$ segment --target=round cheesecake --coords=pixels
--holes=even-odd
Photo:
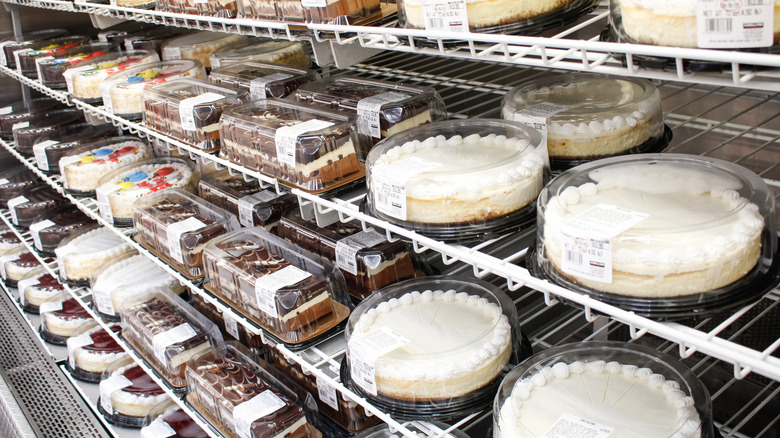
[[[76,370],[94,375],[99,380],[102,373],[115,361],[128,355],[124,350],[114,339],[110,334],[100,327],[95,327],[80,335],[75,337],[69,338],[68,342],[69,358],[71,358]],[[121,332],[121,328],[118,324],[111,327],[114,332]],[[78,339],[84,336],[84,340]]]
[[[559,362],[542,368],[532,375],[516,382],[509,397],[500,406],[498,425],[494,438],[528,438],[545,436],[551,430],[580,427],[580,433],[594,433],[577,425],[577,421],[582,419],[586,425],[612,429],[608,436],[646,438],[697,438],[701,436],[701,420],[694,406],[694,400],[680,389],[680,384],[646,368],[612,362],[597,361],[589,362],[578,361],[568,364]]]
[[[97,229],[86,232],[75,237],[55,249],[60,269],[60,276],[65,280],[75,283],[89,281],[96,269],[109,259],[130,251],[131,247],[112,231],[107,228],[102,227]]]
[[[553,11],[576,0],[493,0],[489,1],[481,0],[465,0],[469,27],[473,30],[481,28],[510,24]],[[414,28],[425,28],[424,2],[420,0],[403,0],[400,6],[403,12],[406,26]]]
[[[56,295],[64,291],[64,286],[60,284],[59,280],[48,273],[41,271],[37,275],[33,273],[18,283],[18,288],[20,296],[24,296],[25,307],[36,310],[43,303],[48,301]]]
[[[409,341],[403,345],[376,359],[374,374],[378,395],[404,401],[424,401],[443,400],[461,396],[484,387],[495,379],[509,361],[512,353],[512,340],[511,327],[500,306],[479,296],[453,290],[414,291],[381,303],[362,314],[355,325],[348,342],[352,370],[356,366],[354,350],[364,336],[370,336],[375,330],[390,330]]]
[[[142,418],[149,414],[151,410],[162,403],[174,404],[173,400],[153,381],[139,365],[133,363],[124,367],[119,368],[111,373],[111,377],[122,375],[130,381],[130,385],[110,393],[110,401],[115,415],[138,418]]]
[[[61,302],[61,308],[56,310],[48,311],[42,309],[42,316],[45,323],[45,331],[52,335],[59,337],[66,338],[73,336],[76,331],[87,324],[94,325],[98,324],[75,298],[69,298]]]

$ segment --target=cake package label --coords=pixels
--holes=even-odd
[[[12,131],[15,131],[19,129],[23,129],[29,127],[30,122],[28,121],[23,122],[15,123],[12,127]]]
[[[102,218],[110,224],[113,224],[113,215],[109,198],[112,193],[121,190],[121,186],[112,183],[108,183],[96,188],[96,199],[98,204],[99,212]]]
[[[19,294],[19,301],[21,306],[26,306],[26,297],[25,290],[26,288],[38,283],[40,277],[36,277],[34,278],[28,278],[21,280],[17,282],[17,290]]]
[[[4,47],[15,41],[7,41],[0,43],[0,64],[3,66],[7,66],[7,61]]]
[[[12,219],[12,222],[16,225],[18,225],[18,219],[16,209],[17,206],[25,203],[29,201],[26,197],[22,196],[18,196],[8,201],[7,206]]]
[[[67,188],[67,179],[65,176],[65,169],[69,164],[81,162],[81,157],[77,156],[65,156],[60,159],[58,164],[60,173],[62,176],[63,187]]]
[[[17,70],[18,73],[22,74],[22,66],[20,60],[21,55],[25,53],[33,52],[33,50],[29,48],[25,49],[23,49],[15,51],[14,54]]]
[[[242,197],[238,199],[239,221],[243,226],[248,227],[254,226],[254,207],[262,203],[269,202],[280,197],[282,195],[270,190],[261,190],[260,192]]]
[[[176,46],[164,46],[163,49],[163,60],[177,60],[182,58],[181,51],[180,47]]]
[[[238,329],[238,324],[236,320],[232,316],[230,313],[223,313],[224,322],[226,331],[233,337],[238,340],[240,340],[240,335]]]
[[[520,122],[537,130],[542,135],[542,145],[547,145],[547,120],[560,112],[570,109],[571,106],[545,102],[527,107],[515,113],[514,120]]]
[[[145,427],[141,429],[140,433],[142,438],[167,438],[176,435],[176,431],[165,421],[153,421],[152,423]]]
[[[207,92],[198,96],[185,99],[179,102],[179,114],[183,130],[195,131],[197,127],[195,123],[195,116],[194,109],[196,105],[198,105],[223,99],[225,96],[221,94],[211,92]]]
[[[421,0],[424,15],[425,29],[429,31],[469,32],[468,19],[466,5],[466,0]]]
[[[41,64],[45,62],[47,62],[51,60],[55,60],[53,56],[46,56],[44,57],[36,58],[35,62],[36,64],[36,69],[39,80],[43,81],[43,76],[41,68]]]
[[[10,181],[6,178],[0,178],[0,185],[4,185],[8,183]]]
[[[121,374],[116,374],[100,382],[99,386],[100,398],[100,403],[104,411],[112,415],[114,412],[110,397],[112,393],[132,385],[132,383],[128,378]]]
[[[278,317],[278,313],[275,300],[276,293],[279,289],[296,284],[310,277],[312,274],[308,273],[293,265],[289,266],[267,275],[257,278],[255,284],[255,292],[258,306],[260,310],[274,318]]]
[[[409,343],[409,340],[391,329],[387,327],[380,327],[375,330],[363,336],[355,338],[354,336],[349,340],[350,371],[353,382],[372,395],[377,395],[377,391],[375,375],[375,365],[378,358],[392,351]]]
[[[47,219],[30,225],[29,230],[33,240],[35,248],[39,250],[43,250],[40,238],[40,231],[56,224],[52,221]]]
[[[170,255],[175,261],[184,264],[182,251],[181,236],[185,233],[198,230],[207,226],[195,217],[190,217],[188,219],[171,224],[170,223],[166,228],[167,241]]]
[[[612,283],[612,253],[610,239],[629,229],[649,216],[649,214],[631,210],[608,204],[598,204],[581,213],[565,222],[562,229],[563,241],[561,260],[561,268],[566,273],[595,281],[606,283]]]
[[[167,364],[165,352],[168,347],[175,344],[181,343],[196,336],[197,332],[192,327],[189,323],[184,323],[169,330],[154,335],[152,339],[152,343],[154,354],[158,361],[162,364]]]
[[[264,99],[268,97],[266,94],[266,88],[269,83],[285,80],[293,77],[293,75],[282,73],[276,73],[252,79],[249,84],[251,97],[254,99]],[[305,3],[303,7],[306,7]]]
[[[321,130],[333,125],[334,123],[316,119],[312,119],[292,126],[284,126],[277,129],[275,133],[275,141],[277,158],[280,163],[286,164],[292,167],[296,167],[296,146],[299,135],[309,132]]]
[[[49,167],[48,160],[46,154],[46,148],[59,143],[58,141],[52,140],[47,140],[42,142],[34,144],[33,149],[34,155],[36,162],[38,168],[44,171],[49,171]]]
[[[104,110],[110,113],[113,113],[113,107],[110,92],[111,87],[112,83],[107,81],[103,81],[99,86],[99,90],[102,97]]]
[[[43,303],[39,307],[39,313],[41,314],[53,312],[62,310],[63,306],[63,301],[50,302],[52,301],[48,301]]]
[[[82,347],[89,345],[93,343],[90,333],[85,333],[74,337],[68,338],[66,342],[67,344],[68,362],[71,369],[76,369],[75,360],[75,350]]]
[[[406,207],[406,182],[413,177],[421,173],[438,168],[442,164],[416,157],[409,157],[395,162],[387,166],[375,166],[371,171],[373,187],[374,208],[380,212],[400,220],[406,220],[407,216]]]
[[[357,262],[357,253],[364,248],[372,248],[381,243],[386,241],[385,237],[381,234],[373,230],[362,231],[353,235],[340,240],[336,244],[336,261],[337,267],[353,275],[358,275]]]
[[[756,0],[740,1],[718,0],[698,0],[697,5],[697,42],[699,48],[720,48],[724,49],[762,47],[768,47],[773,45],[774,37],[774,0]]]
[[[375,138],[381,138],[380,117],[381,113],[381,109],[385,104],[402,101],[411,98],[406,94],[394,91],[390,91],[362,99],[358,101],[357,108],[358,119],[357,124],[359,133]]]
[[[337,391],[335,387],[331,385],[324,379],[319,376],[316,376],[316,383],[319,399],[337,412],[339,411]],[[338,374],[329,367],[327,367],[321,370],[327,376],[335,380]]]
[[[110,296],[108,292],[101,288],[93,288],[93,301],[98,311],[106,315],[115,316],[116,312],[114,307]]]
[[[601,425],[580,417],[564,413],[553,425],[551,428],[546,431],[542,438],[580,438],[584,437],[593,438],[608,438],[614,430],[612,427]]]
[[[270,389],[264,391],[251,399],[241,403],[234,408],[233,415],[236,433],[241,438],[249,438],[253,437],[252,430],[252,424],[256,421],[272,414],[285,407],[287,404]]]
[[[302,6],[307,8],[314,7],[327,7],[327,0],[301,0],[301,4]]]
[[[4,279],[8,278],[7,277],[5,266],[5,263],[12,260],[16,259],[19,255],[19,253],[16,253],[8,255],[0,256],[0,276]]]
[[[0,108],[0,115],[4,115],[9,114],[13,111],[13,107],[11,106],[5,106],[7,107]]]

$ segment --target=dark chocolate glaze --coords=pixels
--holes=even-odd
[[[122,374],[124,376],[131,381],[131,385],[120,390],[133,394],[146,397],[152,397],[165,393],[138,364],[125,370]]]
[[[82,347],[85,350],[94,353],[99,354],[120,353],[124,351],[124,350],[109,333],[101,329],[90,334],[90,338],[92,339],[92,343]],[[116,333],[121,332],[121,327],[118,325],[114,325],[110,328]]]
[[[206,438],[209,436],[203,429],[199,427],[191,417],[181,409],[178,409],[166,415],[161,419],[170,426],[176,433],[169,438]]]
[[[68,321],[79,319],[91,319],[91,317],[87,311],[81,305],[75,298],[70,298],[62,302],[62,309],[60,310],[52,311],[53,315],[61,319]]]
[[[39,236],[43,250],[53,251],[64,239],[86,227],[96,223],[96,221],[87,216],[87,215],[77,208],[68,206],[63,208],[62,210],[56,211],[46,219],[53,221],[55,224],[39,231]],[[41,217],[37,219],[43,220]]]

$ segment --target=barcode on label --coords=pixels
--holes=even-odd
[[[580,253],[566,250],[566,257],[568,262],[573,263],[579,265],[583,265],[584,261],[583,259],[583,255]]]
[[[428,27],[431,28],[440,29],[444,28],[444,22],[442,18],[428,18]]]
[[[707,33],[728,33],[732,32],[733,28],[733,22],[731,18],[711,18],[706,20],[706,29]]]

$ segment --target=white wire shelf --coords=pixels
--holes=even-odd
[[[235,19],[219,18],[89,3],[74,3],[58,0],[1,0],[9,4],[72,12],[80,12],[126,20],[132,20],[162,25],[273,38],[310,41],[315,46],[315,55],[323,54],[322,49],[331,46],[333,58],[317,56],[320,66],[333,61],[342,68],[368,55],[355,55],[355,44],[366,49],[394,51],[528,66],[641,77],[655,79],[772,91],[780,90],[780,56],[773,54],[605,42],[599,41],[599,36],[606,26],[609,14],[606,0],[594,11],[574,24],[547,32],[542,36],[529,36],[440,32],[395,27],[395,20],[376,26],[358,26]],[[664,68],[647,68],[641,59],[663,59]],[[339,50],[338,46],[347,46],[350,50]],[[710,68],[697,68],[701,64],[707,64]]]

